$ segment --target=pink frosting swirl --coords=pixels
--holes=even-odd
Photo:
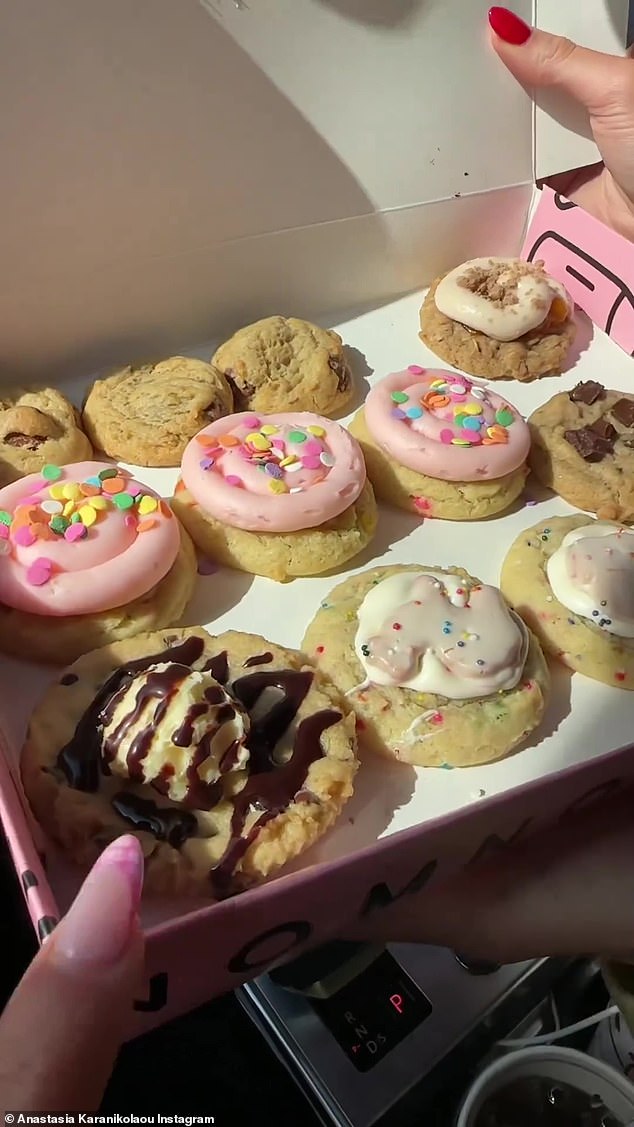
[[[156,493],[130,476],[127,470],[100,462],[82,462],[59,467],[49,466],[0,490],[0,600],[9,607],[45,616],[67,616],[96,613],[124,605],[147,593],[172,567],[180,547],[179,526],[166,503]]]
[[[444,370],[427,369],[412,364],[407,370],[391,374],[371,389],[365,404],[365,419],[371,434],[384,450],[400,464],[427,476],[448,481],[473,481],[499,478],[517,469],[525,462],[530,446],[530,434],[528,426],[516,409],[504,399],[464,376]]]
[[[232,526],[251,531],[286,532],[316,527],[339,515],[359,497],[366,481],[366,468],[361,450],[355,439],[338,424],[311,413],[288,413],[257,416],[250,413],[240,413],[219,420],[206,427],[190,441],[183,455],[181,470],[184,484],[200,507],[214,517]]]

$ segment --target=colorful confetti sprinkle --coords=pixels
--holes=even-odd
[[[47,464],[41,469],[42,477],[48,482],[56,482],[62,475],[62,470],[57,466],[51,464]]]
[[[51,578],[53,570],[53,563],[48,557],[38,557],[28,568],[26,572],[26,578],[28,583],[33,586],[42,586],[48,582]]]

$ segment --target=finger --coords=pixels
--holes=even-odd
[[[31,964],[0,1019],[0,1108],[32,1112],[93,1111],[99,1104],[129,1019],[133,997],[143,970],[143,942],[136,917],[143,881],[143,855],[137,838],[127,835],[114,841],[97,861],[68,912]]]
[[[493,46],[502,61],[521,84],[530,87],[556,87],[564,91],[584,106],[590,113],[599,115],[619,101],[624,88],[634,84],[634,70],[631,59],[620,58],[581,47],[564,38],[531,28],[507,9],[493,6],[489,12]]]
[[[514,847],[499,852],[477,864],[468,866],[454,877],[415,896],[404,897],[361,923],[350,937],[393,942],[423,942],[449,946],[479,957],[505,962],[547,955],[577,955],[597,953],[622,956],[634,948],[634,823],[631,815],[633,794],[629,793],[617,801],[603,806]]]

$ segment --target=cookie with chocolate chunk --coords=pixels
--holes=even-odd
[[[89,440],[79,426],[78,412],[62,393],[52,388],[8,390],[0,396],[0,488],[23,476],[38,472],[46,465],[61,465],[89,459],[92,455],[92,448]]]
[[[336,331],[323,329],[304,320],[273,316],[244,327],[217,349],[212,361],[224,374],[233,390],[237,411],[251,410],[261,413],[285,411],[308,411],[331,417],[339,413],[352,396],[353,384],[342,341]]]
[[[231,390],[223,375],[212,365],[198,359],[175,356],[158,362],[120,368],[94,383],[84,404],[83,419],[85,429],[96,447],[115,459],[141,466],[166,467],[178,465],[188,441],[203,427],[232,412],[233,402]]]
[[[490,379],[513,379],[528,381],[547,375],[559,374],[564,368],[567,354],[576,332],[572,302],[563,285],[548,275],[540,262],[530,263],[518,259],[492,257],[470,260],[433,282],[420,311],[421,339],[440,358],[466,373]]]
[[[47,692],[32,716],[20,766],[24,788],[37,820],[79,865],[89,867],[108,843],[125,832],[138,836],[146,858],[145,891],[221,898],[264,880],[308,847],[333,824],[352,792],[357,765],[354,714],[332,681],[309,665],[301,653],[280,647],[259,636],[230,631],[214,638],[201,628],[150,633],[93,651],[74,663]]]
[[[602,519],[634,522],[634,395],[607,389],[596,381],[584,381],[568,392],[559,393],[537,409],[529,419],[532,441],[530,464],[537,478],[576,508],[595,513]]]

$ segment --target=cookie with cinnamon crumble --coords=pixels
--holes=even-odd
[[[518,259],[491,257],[475,259],[461,265],[433,283],[420,310],[421,339],[439,357],[467,373],[489,379],[514,379],[525,381],[561,373],[576,330],[573,315],[573,303],[564,286],[546,273],[541,262],[529,263]]]

